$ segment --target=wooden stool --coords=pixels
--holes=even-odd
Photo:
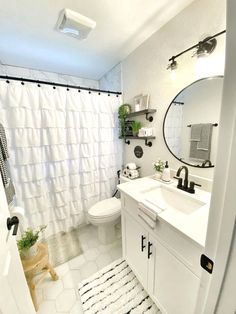
[[[58,276],[49,262],[48,248],[46,244],[40,243],[38,245],[38,250],[36,255],[31,258],[27,259],[25,259],[21,258],[22,263],[27,282],[30,290],[30,292],[34,305],[36,312],[38,309],[38,305],[37,301],[36,292],[35,290],[37,285],[44,279],[48,272],[49,272],[51,276],[54,281],[58,280]],[[43,273],[38,280],[34,282],[34,279],[33,281],[35,275],[41,271],[43,271]]]

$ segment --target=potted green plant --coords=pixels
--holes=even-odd
[[[128,104],[124,104],[120,106],[118,110],[118,114],[120,126],[120,138],[124,138],[125,136],[125,119],[128,113],[129,114],[131,111],[131,106]]]
[[[37,243],[39,236],[39,235],[42,231],[46,229],[46,225],[42,225],[44,226],[40,226],[38,230],[34,230],[30,228],[29,228],[22,234],[21,238],[17,241],[17,245],[20,253],[23,258],[28,259],[26,258],[30,258],[33,256],[37,253]]]
[[[138,136],[139,130],[141,127],[141,122],[137,121],[133,121],[131,125],[132,128],[133,136]]]
[[[156,171],[155,176],[156,179],[160,179],[162,175],[162,173],[165,167],[165,162],[163,160],[159,159],[157,159],[157,161],[153,163],[153,167],[155,171]]]

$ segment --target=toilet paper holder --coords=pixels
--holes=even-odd
[[[19,224],[19,218],[17,216],[13,216],[13,217],[10,218],[9,216],[7,219],[7,230],[8,228],[9,232],[14,225],[13,233],[11,234],[15,236],[16,235],[17,235],[18,228]]]

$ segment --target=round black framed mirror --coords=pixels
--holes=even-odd
[[[214,167],[216,159],[218,133],[223,83],[223,76],[215,76],[198,80],[187,86],[176,95],[170,104],[165,115],[163,125],[163,137],[168,149],[173,156],[180,161],[190,166],[205,168]]]

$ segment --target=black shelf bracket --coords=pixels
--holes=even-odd
[[[126,145],[127,144],[130,145],[130,140],[125,139],[124,141]]]
[[[145,115],[146,116],[146,120],[148,120],[150,122],[154,121],[153,120],[153,116],[149,116],[150,113],[147,112]]]
[[[150,141],[147,140],[149,139],[145,139],[145,145],[149,147],[153,146],[152,145],[152,142]]]

